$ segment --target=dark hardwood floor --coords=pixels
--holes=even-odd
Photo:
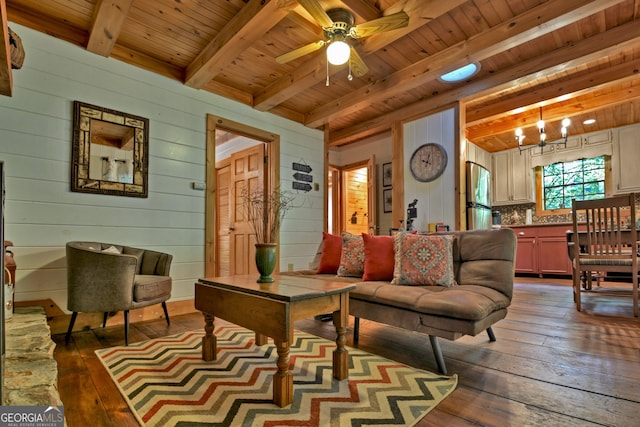
[[[498,341],[490,343],[486,334],[463,338],[455,342],[440,340],[449,373],[458,375],[459,384],[456,390],[420,422],[417,426],[636,426],[640,423],[640,320],[633,317],[631,298],[583,295],[583,312],[576,312],[569,280],[518,277],[508,316],[493,327]],[[122,326],[74,333],[72,342],[65,346],[64,335],[54,335],[59,374],[58,386],[64,405],[68,426],[137,426],[136,422],[119,392],[94,354],[94,350],[124,344]],[[359,348],[426,370],[437,371],[427,336],[362,320]],[[202,328],[204,321],[200,312],[172,317],[170,328],[163,319],[132,324],[130,334],[131,342]],[[295,323],[298,329],[331,339],[336,338],[332,323],[309,319]],[[348,344],[352,345],[350,328]]]

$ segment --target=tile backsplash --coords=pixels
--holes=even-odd
[[[532,209],[532,224],[572,223],[572,218],[571,214],[544,215],[540,216],[536,215],[536,203],[529,203],[527,204],[523,204],[503,206],[497,206],[492,208],[493,211],[499,211],[501,214],[501,225],[525,225],[526,213],[527,209]],[[636,209],[640,211],[640,195],[636,195]]]

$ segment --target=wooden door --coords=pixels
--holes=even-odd
[[[341,174],[339,169],[329,165],[329,176],[327,181],[328,189],[327,195],[328,201],[328,208],[327,231],[332,234],[338,235],[342,229],[341,210]]]
[[[230,164],[225,165],[216,169],[216,182],[217,186],[216,193],[216,211],[215,224],[217,243],[216,247],[218,252],[215,258],[215,270],[214,274],[217,276],[231,276],[230,227]]]
[[[264,156],[265,144],[258,145],[232,154],[230,168],[230,225],[229,229],[230,243],[230,271],[232,275],[245,274],[258,274],[255,265],[255,235],[246,217],[243,200],[243,194],[247,191],[250,195],[258,191],[264,191]]]
[[[367,167],[366,163],[361,163],[360,165],[347,167],[342,172],[342,194],[341,199],[343,204],[342,209],[344,221],[342,230],[346,231],[355,235],[360,235],[364,232],[369,233],[368,225],[368,204],[368,192]]]
[[[376,172],[375,155],[372,155],[367,164],[367,198],[368,208],[367,217],[368,233],[375,235],[379,234],[379,227],[377,223],[377,212],[376,181],[377,183]]]
[[[279,135],[241,123],[232,121],[222,117],[208,114],[207,119],[206,166],[205,226],[205,277],[215,276],[220,254],[218,236],[227,233],[226,238],[230,239],[228,250],[225,256],[229,263],[228,273],[232,275],[236,268],[231,266],[232,254],[236,254],[235,249],[232,250],[231,228],[232,202],[231,193],[233,189],[232,185],[230,157],[222,156],[220,162],[216,161],[218,146],[229,142],[228,133],[246,137],[263,145],[263,151],[258,155],[262,158],[256,161],[264,174],[262,186],[272,190],[280,181],[280,139]],[[229,222],[225,230],[218,230],[217,210],[216,201],[218,184],[216,170],[229,163]],[[217,137],[219,129],[226,137],[219,141]],[[256,264],[252,259],[250,266]],[[268,163],[264,163],[264,159],[268,159]],[[224,152],[233,151],[232,149]]]

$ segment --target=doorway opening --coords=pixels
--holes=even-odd
[[[351,169],[343,170],[343,176],[344,188],[343,186],[344,198],[343,209],[345,221],[344,226],[344,230],[348,232],[359,236],[362,233],[368,233],[368,217],[367,176],[367,166]]]
[[[270,193],[280,180],[279,171],[279,136],[262,130],[208,114],[207,118],[206,175],[205,219],[205,276],[220,276],[257,273],[253,259],[255,255],[255,236],[245,218],[242,207],[242,192],[246,189],[252,192],[259,188]]]
[[[339,234],[344,231],[357,235],[362,233],[377,234],[378,228],[376,220],[377,216],[375,158],[373,157],[367,161],[361,162],[340,167],[330,165],[328,175],[328,209],[327,230],[333,234]]]

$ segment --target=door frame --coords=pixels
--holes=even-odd
[[[216,174],[215,137],[216,129],[220,128],[234,133],[265,142],[266,146],[265,160],[267,163],[264,186],[269,192],[273,191],[280,181],[280,136],[276,134],[241,123],[207,113],[206,129],[206,152],[205,175],[206,184],[205,201],[205,260],[204,264],[205,277],[215,276],[217,239],[216,220]],[[279,265],[279,251],[278,249],[276,265]]]
[[[333,201],[333,209],[332,214],[334,215],[333,224],[333,229],[328,232],[338,234],[345,229],[347,218],[345,200],[346,187],[347,183],[344,177],[345,172],[357,169],[367,168],[367,176],[368,186],[367,190],[368,196],[367,214],[368,216],[373,212],[373,220],[376,221],[377,213],[376,190],[377,192],[375,169],[375,155],[368,159],[359,161],[342,166],[330,165],[330,169],[338,173],[338,177],[334,177]],[[377,234],[375,227],[371,231],[372,224],[368,223],[368,231],[372,234]]]

